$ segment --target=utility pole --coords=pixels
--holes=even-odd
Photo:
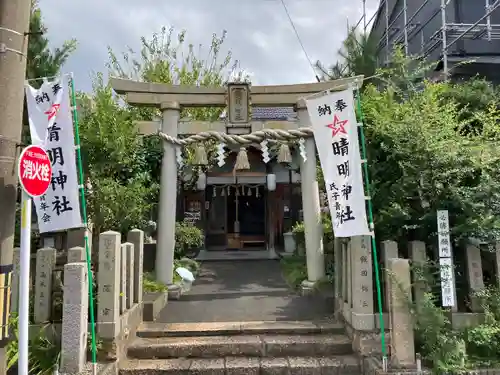
[[[0,317],[0,375],[6,374],[6,345],[8,341],[8,323],[10,303],[10,290],[12,271],[17,185],[17,174],[16,157],[21,138],[23,116],[24,84],[26,68],[26,60],[31,4],[31,0],[0,0],[0,306],[2,313]]]

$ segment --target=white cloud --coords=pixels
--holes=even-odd
[[[128,46],[138,50],[141,36],[149,37],[163,26],[174,26],[176,31],[187,30],[186,45],[191,43],[195,46],[202,44],[208,51],[213,33],[221,34],[222,30],[227,30],[228,34],[221,55],[230,49],[242,68],[254,73],[254,84],[288,84],[314,81],[314,75],[289,22],[280,0],[161,0],[77,0],[71,1],[41,0],[40,4],[51,43],[55,46],[72,37],[78,40],[78,49],[68,62],[64,70],[74,72],[79,89],[87,90],[91,88],[90,73],[94,71],[105,71],[108,44],[116,53],[125,52]],[[319,60],[328,65],[336,61],[338,48],[346,35],[346,23],[355,24],[361,15],[362,0],[347,1],[343,0],[284,0],[312,62]],[[378,0],[366,0],[370,16],[376,8]]]

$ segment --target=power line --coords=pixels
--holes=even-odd
[[[311,59],[310,59],[308,54],[301,39],[297,29],[290,15],[284,0],[281,0],[283,7],[291,25],[294,31],[298,41],[307,60],[310,66],[317,81],[320,82],[320,80],[312,63]]]

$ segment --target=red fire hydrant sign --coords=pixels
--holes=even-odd
[[[21,153],[19,160],[18,174],[20,183],[25,193],[32,197],[36,197],[44,195],[47,191],[50,185],[52,177],[52,165],[49,156],[45,150],[38,146],[31,145],[25,148]]]

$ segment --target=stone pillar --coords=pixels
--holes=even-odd
[[[127,297],[126,292],[126,285],[127,287],[126,279],[127,265],[126,267],[127,259],[127,250],[125,244],[121,244],[121,254],[119,266],[120,268],[120,287],[119,302],[119,306],[120,314],[123,314],[126,309],[126,301]]]
[[[52,248],[43,248],[38,250],[36,257],[35,295],[34,314],[34,323],[43,323],[50,320],[52,305],[51,297],[52,291],[52,276],[56,261],[56,249]]]
[[[301,187],[302,195],[302,202],[305,231],[305,238],[308,280],[303,283],[303,287],[310,288],[314,285],[314,283],[325,276],[323,241],[323,235],[320,206],[318,180],[317,182],[316,169],[317,163],[315,142],[313,137],[310,137],[305,140],[305,147],[307,158],[305,162],[300,158]],[[298,109],[298,116],[300,127],[310,127],[310,120],[305,102],[302,98],[297,105]]]
[[[143,267],[144,245],[144,232],[138,229],[133,229],[128,233],[127,237],[127,241],[134,245],[134,296],[133,303],[141,303],[143,298]]]
[[[479,247],[470,244],[466,246],[467,272],[467,276],[469,284],[469,289],[471,300],[471,308],[473,312],[477,312],[481,311],[480,301],[473,297],[473,293],[481,291],[484,287],[484,281],[483,276],[481,255]]]
[[[414,334],[412,320],[409,307],[408,298],[411,300],[411,283],[409,263],[407,259],[391,259],[389,262],[389,270],[391,277],[389,282],[390,298],[390,318],[392,326],[391,333],[391,353],[393,364],[403,367],[414,365],[415,361]]]
[[[63,314],[61,340],[61,365],[60,372],[64,374],[76,374],[82,371],[86,363],[86,356],[88,321],[88,288],[87,265],[83,262],[77,263],[69,263],[64,266],[64,283],[63,306]]]
[[[383,260],[384,268],[383,272],[382,272],[384,284],[385,306],[385,311],[390,311],[388,310],[389,304],[389,276],[387,272],[389,268],[389,260],[392,259],[398,258],[398,247],[396,242],[388,240],[381,243],[381,255]]]
[[[351,314],[350,277],[349,264],[350,266],[350,256],[349,247],[350,245],[343,240],[341,240],[342,268],[342,275],[343,283],[342,281],[343,292],[343,308],[342,312],[345,320],[351,323]]]
[[[420,241],[410,241],[408,245],[409,253],[414,269],[413,275],[414,291],[415,292],[413,298],[415,302],[417,307],[418,307],[423,300],[424,296],[428,289],[427,282],[425,279],[424,268],[426,264],[427,260],[426,251],[426,246],[424,242]]]
[[[99,262],[97,303],[98,311],[97,315],[98,327],[98,335],[103,339],[113,339],[117,337],[120,329],[119,318],[120,269],[121,251],[120,243],[122,238],[119,232],[109,231],[100,234],[99,243]]]
[[[134,302],[134,259],[135,261],[134,254],[134,244],[127,242],[121,246],[125,246],[126,260],[125,262],[126,280],[125,294],[126,298],[126,309],[130,309]]]
[[[85,234],[86,228],[76,228],[78,229],[69,230],[67,233],[66,247],[69,248],[77,247],[81,247],[85,248]],[[89,244],[89,250],[91,254],[92,240],[92,232],[89,228],[88,230]]]
[[[347,316],[347,320],[350,324],[352,321],[352,264],[353,264],[352,260],[351,243],[350,238],[344,245],[345,257],[346,261],[345,265],[346,265],[346,298],[345,315]]]
[[[495,267],[497,282],[497,284],[500,288],[500,241],[499,241],[495,243]]]
[[[156,253],[155,274],[157,279],[167,285],[173,284],[175,233],[176,212],[177,190],[177,165],[175,147],[173,144],[163,141],[163,148],[164,152],[162,162],[161,176],[160,197],[158,213],[158,227]],[[161,108],[163,114],[162,125],[162,132],[173,137],[177,137],[180,107],[178,103],[162,103]]]
[[[11,293],[10,312],[17,312],[19,303],[19,283],[20,261],[20,248],[13,248],[13,268],[11,286]]]
[[[67,263],[75,263],[86,262],[86,257],[85,248],[80,246],[69,248],[67,258]]]
[[[267,244],[268,248],[268,255],[269,259],[277,259],[278,256],[275,250],[275,239],[276,233],[275,235],[274,218],[275,212],[271,209],[268,215],[269,221],[268,228],[269,232],[268,237],[269,239]],[[267,207],[273,207],[276,197],[276,191],[268,191],[267,198]]]
[[[372,330],[375,328],[374,321],[373,281],[372,265],[371,242],[370,236],[355,236],[351,238],[351,261],[352,313],[352,325],[354,329],[361,330]]]
[[[343,285],[342,274],[343,270],[342,257],[342,244],[340,238],[335,238],[334,241],[334,285],[335,307],[335,311],[336,315],[340,312],[343,306],[343,302],[344,298],[343,293]]]

